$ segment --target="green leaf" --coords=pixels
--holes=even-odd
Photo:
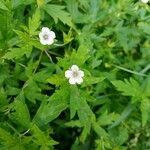
[[[9,145],[12,143],[16,143],[14,141],[14,137],[8,132],[1,128],[0,129],[0,139],[4,140],[2,141],[5,142]]]
[[[34,76],[34,80],[38,82],[47,83],[47,81],[49,78],[50,74],[53,72],[54,68],[52,68],[54,66],[51,66],[50,70],[51,68],[51,71],[50,73],[49,68],[46,68],[46,69],[36,73]],[[51,84],[52,84],[52,83],[51,82]]]
[[[22,126],[26,128],[29,128],[30,124],[30,116],[29,111],[26,104],[22,101],[18,99],[16,99],[12,104],[12,111],[13,111],[10,115],[11,120],[17,124],[18,123]]]
[[[63,34],[63,40],[65,44],[67,44],[73,40],[74,38],[73,39],[73,34],[72,30],[69,30],[68,34],[67,35],[64,31]]]
[[[34,121],[40,126],[42,126],[50,122],[59,116],[61,112],[67,108],[68,106],[68,99],[69,93],[68,89],[64,88],[60,88],[62,89],[58,90],[50,97],[49,102],[44,101],[41,105],[35,116]]]
[[[99,139],[94,142],[96,142],[96,146],[95,150],[103,150],[112,149],[111,145],[110,140],[106,140],[102,138]],[[122,149],[115,149],[113,146],[113,150],[124,150]]]
[[[4,10],[8,10],[8,9],[5,4],[3,0],[1,0],[0,3],[0,9]]]
[[[146,78],[143,84],[144,86],[143,85],[143,89],[144,95],[143,93],[144,97],[150,97],[150,77],[149,77],[147,78]]]
[[[121,123],[124,122],[131,113],[135,107],[136,106],[129,103],[125,108],[118,119],[109,127],[109,129],[113,128],[117,126]]]
[[[24,93],[26,98],[30,101],[34,103],[37,101],[35,100],[42,100],[40,99],[44,100],[46,96],[45,96],[41,94],[41,90],[37,84],[34,80],[31,79],[27,81],[29,82],[26,83],[26,87],[24,89]]]
[[[79,90],[77,86],[76,85],[73,85],[69,88],[71,88],[70,95],[70,116],[71,120],[75,115],[77,111],[77,113],[79,118],[79,120],[83,128],[82,134],[81,134],[80,139],[83,143],[84,142],[87,136],[90,132],[90,131],[92,124],[93,120],[95,119],[95,115],[94,114],[87,103],[83,93],[79,92]]]
[[[102,129],[98,123],[94,122],[93,124],[93,128],[95,132],[99,135],[99,137],[105,138],[105,140],[108,136],[108,134],[103,128]]]
[[[117,38],[117,39],[119,43],[123,48],[126,52],[127,51],[135,47],[136,47],[140,40],[139,35],[140,37],[139,30],[137,28],[131,27],[122,27],[119,25],[117,25],[115,31]]]
[[[66,54],[65,58],[58,58],[58,65],[64,67],[62,68],[67,69],[69,68],[74,64],[78,65],[79,66],[83,65],[88,59],[90,56],[89,52],[89,48],[88,47],[84,45],[80,45],[80,46],[76,52],[74,49],[70,56],[69,56]]]
[[[107,114],[109,113],[107,112],[106,110],[103,114],[98,117],[97,122],[99,125],[104,126],[112,124],[112,122],[116,120],[118,117],[118,115],[114,113]]]
[[[47,79],[48,80],[46,81],[50,83],[58,86],[63,84],[65,80],[64,74],[57,74],[53,75]]]
[[[78,96],[80,97],[78,100],[78,107],[77,112],[80,122],[81,122],[85,129],[84,129],[88,135],[90,132],[91,126],[94,119],[95,119],[95,115],[94,114],[87,103],[85,97],[82,95]]]
[[[77,86],[75,85],[70,87],[71,88],[70,95],[70,117],[71,119],[75,116],[76,112],[77,111],[79,106],[78,105],[78,101],[80,98],[79,92]]]
[[[3,57],[5,59],[15,59],[13,58],[18,59],[24,56],[25,54],[28,58],[29,57],[32,51],[32,46],[28,45],[27,46],[20,48],[14,48],[10,49],[10,51],[6,53]]]
[[[21,90],[18,88],[10,86],[8,86],[7,89],[7,95],[18,95],[19,94]]]
[[[65,126],[69,127],[73,127],[71,128],[76,127],[83,127],[83,126],[79,120],[74,120],[70,121],[66,123],[65,122]]]
[[[19,36],[20,40],[24,42],[25,43],[29,44],[31,40],[30,35],[28,33],[17,30],[14,30],[15,33]]]
[[[35,2],[35,0],[12,0],[12,4],[13,8],[16,8],[21,5],[30,5],[30,4]]]
[[[45,150],[42,148],[49,149],[49,145],[50,147],[59,143],[55,141],[50,137],[50,136],[42,131],[34,124],[33,124],[31,128],[31,131],[33,136],[33,140],[36,144],[41,146],[41,149]]]
[[[150,23],[145,22],[142,22],[138,23],[139,28],[145,33],[149,35],[150,35]]]
[[[42,7],[45,3],[45,0],[37,0],[37,3],[38,7]]]
[[[79,138],[82,143],[84,143],[86,139],[88,134],[89,134],[89,129],[88,128],[84,126],[84,127],[81,134]]]
[[[73,62],[74,63],[80,66],[83,65],[90,56],[89,51],[90,51],[88,47],[84,45],[80,45],[77,51],[78,52],[73,51],[70,58]]]
[[[116,87],[118,91],[121,91],[123,95],[128,96],[137,97],[138,98],[142,95],[141,90],[139,83],[132,78],[130,78],[129,82],[126,78],[124,81],[124,82],[119,80],[117,81],[112,81],[112,84]]]
[[[103,81],[105,78],[106,77],[85,77],[83,85],[82,84],[83,87],[86,86],[94,84],[96,84]]]
[[[0,88],[0,108],[2,111],[3,109],[2,108],[4,107],[2,106],[8,105],[7,96],[7,95],[4,89],[2,88]]]
[[[40,10],[38,9],[37,8],[35,12],[32,17],[32,18],[29,19],[29,33],[32,37],[32,35],[37,35],[37,32],[36,31],[39,27],[41,22],[40,21],[40,17],[41,19],[40,14]]]
[[[125,143],[128,139],[128,135],[129,137],[128,132],[127,128],[126,128],[123,126],[118,126],[118,128],[113,129],[109,130],[109,134],[112,141],[114,141],[117,145],[121,145]]]
[[[142,114],[142,124],[143,126],[146,125],[147,121],[149,120],[150,110],[150,99],[147,98],[146,100],[146,98],[142,100],[141,103],[141,109],[140,107]]]
[[[52,4],[49,4],[45,5],[44,9],[54,20],[56,24],[58,21],[58,19],[63,22],[63,23],[68,25],[72,27],[73,25],[71,19],[70,14],[64,10],[66,8],[63,6]]]
[[[82,20],[80,22],[83,20],[80,19],[80,15],[81,15],[78,9],[79,8],[78,3],[78,1],[74,0],[65,0],[65,1],[67,5],[67,9],[71,15],[73,21],[77,23],[79,21],[77,20]]]
[[[24,149],[19,140],[19,138],[16,138],[18,137],[12,135],[7,131],[1,128],[0,129],[0,148],[3,150],[7,150],[5,149],[11,150],[9,149],[14,150],[24,150]]]

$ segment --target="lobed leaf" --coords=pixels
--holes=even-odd
[[[46,4],[48,5],[44,6],[44,10],[54,19],[55,23],[58,23],[58,20],[62,21],[65,25],[66,24],[71,27],[73,26],[71,19],[70,14],[64,10],[66,8],[63,6],[52,4]]]
[[[10,113],[10,117],[13,122],[17,124],[19,124],[24,127],[27,128],[29,128],[30,124],[30,116],[29,111],[27,105],[21,100],[17,99],[13,102],[12,107],[12,113]]]
[[[126,78],[124,81],[124,82],[119,80],[117,81],[112,81],[112,84],[116,87],[118,91],[121,91],[123,95],[127,96],[131,96],[136,97],[138,98],[142,95],[141,90],[139,83],[132,78],[130,78],[129,82]]]

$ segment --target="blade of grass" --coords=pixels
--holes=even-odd
[[[127,106],[126,108],[125,106],[125,108],[118,119],[110,126],[107,128],[111,129],[117,126],[121,123],[126,120],[126,119],[131,113],[135,107],[135,105],[132,105],[130,102]]]
[[[143,76],[147,77],[148,75],[138,72],[131,70],[128,69],[117,65],[115,65],[114,64],[112,65],[119,69],[125,71],[139,76]]]

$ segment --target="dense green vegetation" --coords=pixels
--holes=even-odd
[[[63,150],[150,150],[150,47],[150,2],[146,3],[136,0],[1,0],[0,3],[0,150],[53,150],[51,149]],[[72,65],[78,66],[80,70],[73,72]],[[47,27],[47,33],[43,33],[43,27]],[[73,79],[77,76],[81,77],[76,80]],[[44,40],[51,40],[46,44]]]

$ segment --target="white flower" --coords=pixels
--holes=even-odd
[[[78,66],[76,65],[72,65],[72,66],[69,70],[65,71],[65,77],[69,79],[69,83],[72,84],[77,84],[75,83],[80,84],[84,81],[83,80],[82,78],[84,77],[84,72],[80,70]]]
[[[141,0],[141,2],[146,3],[148,3],[149,0]]]
[[[47,27],[43,27],[40,33],[39,34],[40,41],[42,45],[50,45],[54,43],[54,40],[56,36],[54,32],[52,31]]]

